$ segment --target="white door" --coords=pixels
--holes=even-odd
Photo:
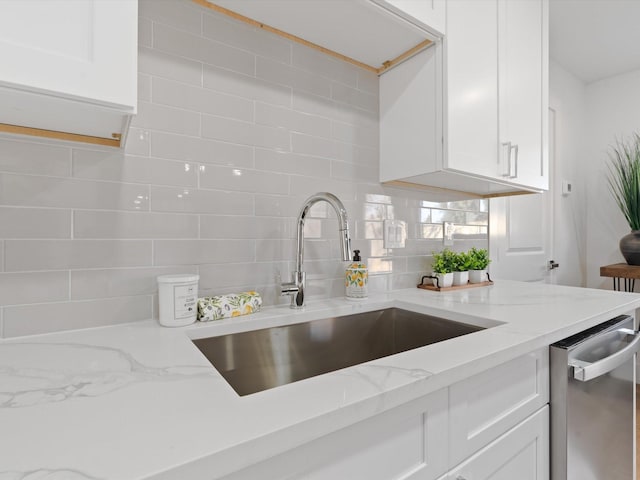
[[[492,261],[489,268],[492,279],[507,279],[534,282],[554,283],[554,269],[550,269],[550,263],[553,259],[553,193],[554,183],[552,173],[549,177],[549,191],[543,193],[490,199],[489,235],[490,257]],[[551,173],[555,162],[555,111],[549,110],[549,161]]]

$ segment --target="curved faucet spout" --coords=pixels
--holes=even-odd
[[[302,308],[304,305],[304,292],[306,281],[305,275],[303,271],[304,251],[304,223],[310,209],[317,202],[324,201],[330,204],[334,209],[338,217],[340,241],[342,257],[344,261],[350,261],[350,256],[351,246],[348,223],[347,212],[342,202],[333,194],[326,192],[320,192],[313,195],[306,200],[300,211],[297,221],[297,239],[296,269],[293,273],[293,281],[282,285],[281,295],[288,294],[292,296],[291,308]]]
[[[344,261],[349,261],[351,248],[347,212],[342,202],[333,194],[326,192],[320,192],[313,195],[306,200],[298,215],[297,226],[297,244],[296,267],[296,272],[302,272],[304,256],[304,223],[309,211],[313,205],[321,201],[325,201],[331,205],[335,211],[338,218],[341,250],[342,257]]]

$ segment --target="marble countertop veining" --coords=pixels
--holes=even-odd
[[[287,307],[271,307],[253,315],[175,329],[163,328],[153,321],[0,340],[0,480],[108,480],[188,478],[216,478],[429,393],[609,319],[640,307],[640,295],[609,291],[503,281],[498,281],[494,286],[441,293],[415,289],[395,291],[358,302],[335,299],[310,303],[303,311],[294,312]],[[488,327],[482,331],[261,392],[240,398],[189,340],[193,339],[372,310],[393,306]]]

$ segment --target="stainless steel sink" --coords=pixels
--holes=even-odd
[[[246,395],[373,360],[478,331],[485,328],[394,308],[318,320],[309,322],[193,340],[194,343],[240,396]]]

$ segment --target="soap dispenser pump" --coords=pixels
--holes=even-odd
[[[368,267],[361,261],[360,250],[354,250],[353,263],[350,264],[346,270],[345,275],[345,279],[346,299],[360,299],[368,297]]]

